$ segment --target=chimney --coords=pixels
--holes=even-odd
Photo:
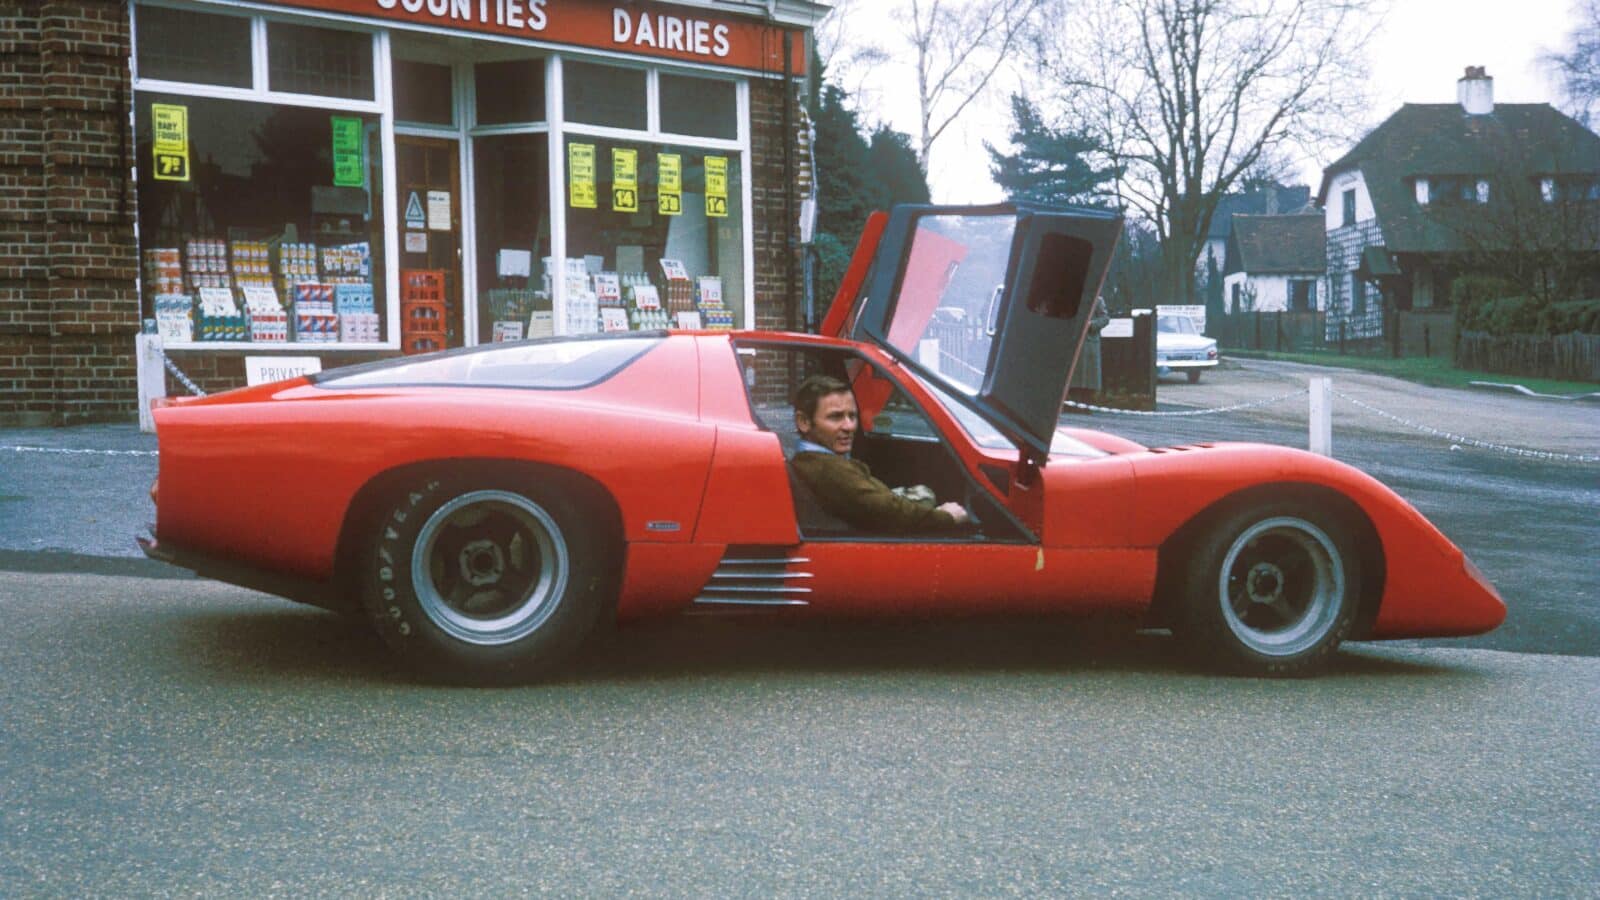
[[[1458,101],[1467,115],[1486,115],[1493,112],[1494,105],[1493,96],[1493,78],[1487,75],[1484,66],[1467,66],[1463,77],[1458,80]]]

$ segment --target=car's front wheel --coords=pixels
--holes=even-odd
[[[603,543],[569,496],[559,490],[537,490],[507,481],[455,484],[432,478],[397,496],[380,523],[370,560],[365,600],[369,616],[388,645],[410,664],[441,675],[489,680],[530,678],[567,659],[591,632],[605,608]]]
[[[1186,568],[1187,599],[1182,608],[1181,629],[1192,651],[1228,670],[1255,675],[1306,675],[1323,667],[1352,627],[1358,610],[1361,579],[1359,557],[1348,527],[1336,517],[1305,502],[1261,502],[1224,517],[1204,532],[1189,555]]]

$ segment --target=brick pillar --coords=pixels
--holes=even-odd
[[[22,2],[0,8],[0,424],[48,424],[131,419],[135,414],[136,393],[133,339],[140,321],[132,184],[128,11],[121,2]]]
[[[745,327],[782,330],[802,330],[801,285],[789,283],[789,254],[798,259],[798,221],[785,219],[786,214],[798,217],[800,198],[797,178],[784,173],[784,140],[796,140],[795,135],[783,133],[783,104],[786,98],[784,82],[773,79],[752,79],[750,93],[752,177],[755,320]],[[787,85],[789,101],[798,103],[796,85]],[[791,202],[783,202],[787,191]]]

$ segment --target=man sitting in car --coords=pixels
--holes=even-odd
[[[873,476],[867,464],[849,457],[859,420],[858,406],[849,385],[837,378],[814,374],[804,380],[796,392],[794,404],[796,428],[801,438],[791,465],[825,511],[858,529],[886,533],[907,533],[953,529],[967,522],[970,515],[960,503],[950,502],[935,506],[903,497]]]

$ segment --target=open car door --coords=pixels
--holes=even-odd
[[[1036,461],[1047,459],[1069,381],[1093,308],[1121,232],[1121,216],[1089,209],[1060,210],[1009,205],[992,207],[899,206],[890,212],[869,271],[844,325],[854,340],[874,342],[921,374],[965,396]]]

